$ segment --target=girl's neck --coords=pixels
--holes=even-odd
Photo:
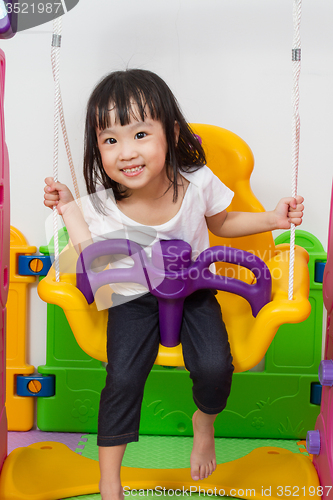
[[[155,181],[151,182],[142,188],[128,191],[129,197],[124,200],[130,202],[130,204],[135,203],[138,201],[141,201],[149,203],[154,203],[165,195],[170,189],[173,193],[173,186],[170,182],[166,175],[158,178]]]
[[[154,187],[154,189],[140,190],[134,190],[129,197],[117,202],[119,210],[132,220],[141,224],[153,226],[164,224],[170,220],[176,215],[180,208],[189,182],[179,175],[178,188],[178,197],[175,203],[173,200],[174,193],[173,186],[169,181]]]

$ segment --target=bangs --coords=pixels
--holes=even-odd
[[[136,81],[132,78],[130,81],[120,78],[109,82],[100,89],[96,88],[95,96],[92,96],[90,119],[90,126],[96,129],[103,130],[112,126],[110,116],[110,111],[114,111],[116,123],[120,123],[121,126],[127,125],[134,119],[138,121],[144,121],[148,117],[154,120],[160,120],[164,125],[165,119],[165,115],[163,107],[163,103],[159,92],[152,91],[151,84],[145,85],[141,80]]]
[[[96,193],[97,187],[101,184],[106,190],[111,188],[117,201],[121,200],[130,196],[127,190],[107,175],[104,169],[97,139],[97,130],[104,130],[112,127],[112,120],[123,126],[130,124],[133,120],[144,122],[147,118],[161,122],[165,135],[168,147],[166,158],[166,173],[174,192],[173,202],[177,201],[178,191],[178,172],[191,172],[203,166],[206,162],[204,150],[185,119],[174,95],[165,82],[156,74],[146,70],[136,69],[129,69],[124,71],[116,71],[106,76],[95,88],[88,102],[87,109],[85,131],[84,176],[87,188],[88,194]],[[104,213],[98,197],[93,202],[95,207],[99,212]],[[175,122],[179,127],[179,137],[175,142]]]

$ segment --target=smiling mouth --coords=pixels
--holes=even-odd
[[[144,168],[144,165],[141,165],[139,166],[134,167],[130,168],[126,168],[120,170],[126,174],[124,175],[136,175],[141,172]]]

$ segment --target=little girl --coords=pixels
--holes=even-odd
[[[63,218],[74,246],[82,247],[98,239],[107,238],[120,229],[126,230],[130,238],[141,244],[148,238],[159,240],[182,239],[190,244],[196,256],[209,246],[208,230],[221,237],[235,237],[279,229],[288,229],[292,223],[301,224],[303,213],[303,198],[283,198],[273,211],[261,213],[226,212],[234,194],[205,166],[205,154],[198,140],[183,117],[175,98],[165,82],[149,71],[133,69],[111,73],[97,85],[88,102],[85,135],[84,174],[89,198],[84,210],[84,219],[68,187],[48,177],[46,181],[44,205],[51,208],[55,206]],[[113,284],[112,306],[109,310],[107,333],[107,348],[108,360],[106,385],[101,395],[98,425],[98,441],[101,476],[100,489],[103,500],[124,496],[119,473],[126,444],[138,439],[141,406],[145,382],[157,355],[159,343],[158,314],[158,300],[142,286],[134,283]],[[214,290],[196,291],[185,300],[181,336],[185,364],[193,382],[193,399],[198,409],[193,416],[194,441],[191,457],[191,473],[194,480],[207,478],[216,468],[214,440],[214,419],[225,407],[230,390],[233,368],[227,334]]]

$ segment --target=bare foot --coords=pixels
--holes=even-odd
[[[99,483],[99,487],[101,495],[101,500],[123,500],[124,498],[124,493],[121,484],[105,484],[101,482]]]
[[[214,422],[217,415],[211,415],[205,414],[198,409],[194,414],[192,419],[194,435],[193,444],[193,449],[191,455],[191,475],[193,480],[205,479],[215,471],[216,467],[215,442],[214,441]]]
[[[120,475],[122,459],[126,448],[126,444],[123,445],[99,447],[99,462],[101,474],[101,479],[99,485],[102,500],[124,500],[124,492],[121,483]]]

